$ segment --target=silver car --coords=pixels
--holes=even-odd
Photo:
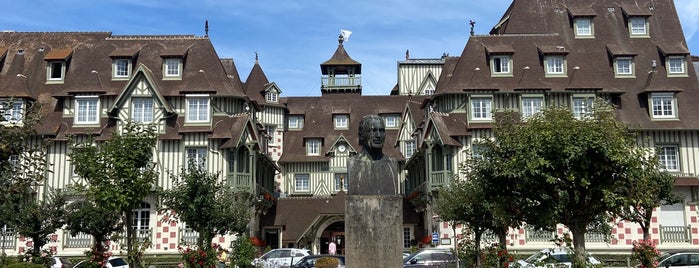
[[[448,249],[427,248],[414,253],[408,256],[403,259],[403,267],[406,268],[429,267],[456,267],[456,263],[458,259],[455,254]]]
[[[293,264],[295,264],[305,256],[311,255],[310,254],[309,250],[305,249],[287,248],[282,248],[278,249],[274,249],[264,254],[260,257],[253,260],[252,265],[255,266],[260,266],[266,268],[278,268],[282,267],[284,268],[289,267]]]

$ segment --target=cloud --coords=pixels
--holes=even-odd
[[[693,40],[694,36],[699,28],[699,1],[695,0],[675,0],[675,4],[684,32],[685,36],[687,40]]]

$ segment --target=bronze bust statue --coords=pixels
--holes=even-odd
[[[359,142],[362,147],[362,152],[348,159],[348,194],[353,195],[397,195],[399,192],[399,186],[397,164],[396,160],[383,154],[383,147],[385,139],[385,124],[382,117],[375,115],[370,115],[362,118],[358,132]]]

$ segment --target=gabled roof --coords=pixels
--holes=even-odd
[[[471,134],[467,130],[468,127],[465,113],[460,113],[446,114],[435,112],[429,112],[426,127],[427,131],[422,135],[424,136],[423,140],[428,140],[427,138],[434,132],[439,138],[439,143],[442,145],[446,145],[458,147],[464,146],[455,138],[459,136],[467,136]]]
[[[166,112],[170,114],[175,113],[169,102],[161,95],[161,91],[157,81],[152,78],[153,76],[152,72],[144,65],[140,64],[125,86],[121,93],[117,97],[113,105],[109,110],[109,114],[115,114],[121,108],[128,98],[130,98],[134,88],[135,88],[137,83],[143,79],[145,79],[145,81],[152,89],[152,94],[158,102],[161,107],[163,107]]]

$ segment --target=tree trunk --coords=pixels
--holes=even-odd
[[[643,232],[643,240],[647,240],[646,241],[651,239],[651,236],[649,230],[651,224],[652,216],[652,209],[648,210],[646,210],[646,211],[643,215],[643,223],[640,224],[641,227]]]
[[[586,261],[585,242],[585,238],[586,228],[582,227],[573,227],[569,230],[571,230],[573,243],[574,253],[574,259],[572,268],[582,268],[586,267],[585,265]]]
[[[134,239],[136,235],[133,229],[132,223],[133,219],[133,215],[132,214],[130,210],[125,216],[126,236],[127,252],[129,263],[130,263],[135,267],[139,267],[140,263],[136,263],[138,262],[134,256],[137,254],[133,254],[133,242],[137,240],[135,239]]]
[[[476,257],[475,267],[482,267],[481,260],[481,247],[480,247],[482,235],[483,231],[479,228],[474,228],[475,239],[475,243]]]
[[[495,230],[497,237],[498,235],[499,243],[499,247],[504,250],[507,250],[507,228],[505,227],[501,227],[503,228],[497,228],[497,230]]]

